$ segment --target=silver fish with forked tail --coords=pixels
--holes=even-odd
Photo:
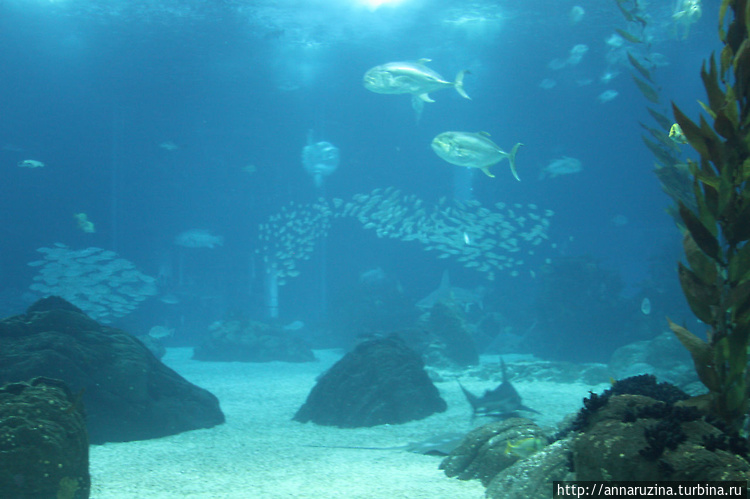
[[[505,152],[490,139],[488,133],[484,132],[478,133],[449,131],[440,134],[433,139],[431,146],[435,153],[444,160],[454,165],[480,169],[489,177],[495,177],[488,168],[504,159],[508,158],[513,176],[520,181],[516,168],[515,159],[518,148],[524,144],[517,143],[509,153]]]
[[[453,82],[447,81],[439,74],[425,65],[431,59],[420,59],[415,62],[391,62],[371,68],[365,74],[363,80],[364,87],[373,92],[383,94],[413,94],[413,102],[435,102],[429,97],[430,92],[453,87],[463,98],[470,99],[463,87],[464,75],[469,72],[465,70],[459,72]]]

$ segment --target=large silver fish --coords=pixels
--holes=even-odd
[[[463,88],[463,78],[468,71],[459,71],[454,82],[447,81],[439,74],[425,65],[431,59],[421,59],[415,62],[392,62],[371,68],[364,74],[363,83],[365,88],[375,93],[388,94],[412,94],[414,101],[429,102],[435,102],[429,97],[430,92],[453,87],[464,98],[471,99]]]
[[[518,148],[524,144],[517,143],[510,153],[503,151],[489,138],[489,134],[485,132],[476,133],[449,131],[440,134],[433,139],[431,146],[437,155],[446,161],[454,165],[481,169],[489,177],[495,177],[488,168],[506,158],[509,160],[511,171],[515,178],[520,181],[516,170],[515,159]]]

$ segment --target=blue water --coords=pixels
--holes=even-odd
[[[483,203],[532,203],[555,211],[545,258],[590,256],[603,271],[623,282],[614,292],[633,306],[625,312],[637,318],[642,297],[649,296],[659,317],[649,324],[653,335],[663,329],[663,314],[687,320],[675,273],[680,237],[665,209],[671,203],[653,173],[654,159],[642,143],[640,122],[655,126],[646,110],[647,101],[632,82],[628,64],[606,61],[614,50],[604,41],[626,23],[613,1],[474,2],[410,0],[373,9],[345,0],[288,1],[200,1],[6,0],[0,4],[0,272],[4,314],[21,312],[32,298],[27,291],[35,271],[25,263],[38,259],[37,248],[60,242],[76,249],[95,246],[113,250],[150,276],[177,265],[180,249],[173,244],[176,234],[192,228],[205,228],[226,239],[223,248],[182,251],[191,286],[173,306],[152,298],[117,324],[141,331],[162,322],[186,329],[182,339],[197,340],[202,326],[236,312],[263,318],[262,263],[258,261],[258,225],[291,201],[306,203],[318,195],[300,160],[309,130],[341,149],[341,167],[325,181],[325,196],[344,198],[390,185],[431,202],[453,195],[453,167],[439,159],[428,146],[434,135],[447,130],[487,131],[502,149],[523,141],[517,162],[521,182],[514,181],[505,162],[493,168],[497,178],[475,175],[473,197]],[[415,301],[436,287],[446,266],[455,284],[465,287],[488,285],[513,328],[528,329],[539,294],[538,278],[525,271],[515,278],[501,276],[490,284],[478,273],[424,252],[418,244],[379,238],[350,221],[334,221],[322,255],[300,265],[301,274],[281,289],[280,318],[320,324],[337,312],[331,304],[355,285],[361,272],[381,266]],[[718,1],[705,1],[702,16],[684,41],[672,36],[672,2],[653,2],[646,10],[652,37],[648,48],[669,63],[652,70],[661,93],[661,113],[672,100],[697,119],[696,99],[704,98],[698,71],[703,59],[720,48],[716,32]],[[448,79],[464,68],[472,71],[464,80],[469,102],[450,89],[434,92],[417,124],[408,96],[380,95],[364,90],[361,77],[368,68],[385,62],[431,58],[430,66]],[[582,172],[539,180],[541,167],[564,155],[580,159]],[[577,43],[589,48],[579,63],[554,71],[547,63],[565,58]],[[97,226],[94,235],[79,231],[71,216],[84,211]],[[569,12],[576,3],[586,10],[579,23],[570,23]],[[15,166],[26,158],[45,162],[45,168],[28,169]],[[606,103],[596,99],[605,90],[616,90],[619,96]],[[608,84],[599,81],[606,70],[620,72]],[[655,298],[649,279],[669,291]],[[551,90],[539,87],[544,79],[556,80]],[[171,151],[159,146],[167,141],[179,147]]]

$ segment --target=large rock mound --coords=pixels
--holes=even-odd
[[[302,422],[310,421],[322,425],[338,426],[343,428],[366,427],[384,424],[398,424],[413,420],[422,419],[434,413],[446,411],[447,406],[425,372],[422,359],[395,336],[372,340],[361,343],[326,372],[319,380],[293,419]]]
[[[26,314],[0,320],[0,383],[25,381],[38,376],[62,379],[75,394],[82,390],[90,442],[95,444],[110,441],[125,441],[155,438],[195,429],[210,427],[225,422],[217,398],[209,392],[190,383],[156,359],[146,347],[132,335],[118,329],[100,325],[74,306],[59,298],[54,297],[41,300],[30,307]]]

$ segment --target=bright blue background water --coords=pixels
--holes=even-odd
[[[113,249],[151,275],[176,258],[175,235],[190,228],[205,228],[226,237],[223,248],[192,252],[185,256],[199,291],[174,309],[153,298],[141,323],[131,317],[131,327],[147,328],[167,318],[201,309],[201,321],[220,320],[233,309],[262,313],[258,280],[252,277],[258,223],[290,201],[307,202],[316,197],[312,182],[302,169],[300,155],[309,129],[341,149],[342,167],[325,181],[327,196],[344,198],[379,187],[393,186],[431,201],[452,195],[453,167],[437,158],[428,146],[433,136],[445,130],[487,131],[503,149],[523,141],[517,162],[522,182],[515,182],[504,163],[495,168],[497,179],[476,175],[474,195],[481,202],[535,203],[555,211],[551,234],[558,247],[549,258],[591,255],[607,270],[621,276],[635,315],[652,267],[673,270],[680,237],[664,210],[670,203],[653,172],[654,159],[642,143],[640,121],[653,125],[627,66],[607,63],[609,35],[627,25],[613,1],[472,2],[413,0],[372,10],[344,0],[288,1],[186,1],[6,0],[0,4],[0,270],[5,312],[18,312],[34,271],[24,264],[38,257],[34,249],[60,241],[74,248],[96,246]],[[379,266],[402,283],[406,293],[418,300],[437,285],[446,263],[412,243],[380,239],[352,223],[335,224],[327,244],[327,289],[330,298],[355,283],[360,272]],[[716,33],[718,1],[704,2],[703,16],[684,41],[672,35],[672,2],[654,2],[646,8],[653,31],[650,50],[664,55],[669,64],[653,70],[665,104],[672,100],[694,117],[703,94],[698,73],[702,60],[719,47]],[[362,74],[370,67],[390,61],[432,58],[431,67],[450,80],[461,69],[471,70],[464,83],[471,102],[449,89],[434,93],[418,125],[407,96],[378,95],[362,88]],[[309,265],[281,291],[283,319],[321,320],[320,274]],[[533,278],[525,273],[514,280],[503,276],[492,285],[510,308],[526,309],[536,291]],[[539,181],[541,168],[561,155],[581,159],[583,172]],[[651,296],[658,313],[686,317],[674,274],[666,306]],[[576,43],[590,47],[580,64],[555,71],[547,66],[552,59],[565,58]],[[487,283],[479,274],[452,267],[454,283],[466,287]],[[79,231],[71,217],[85,211],[98,227],[94,235]],[[47,163],[44,169],[17,168],[17,161],[33,158]],[[569,22],[569,10],[578,3],[587,12],[579,23]],[[614,100],[602,103],[596,97],[609,88],[620,93]],[[621,73],[607,85],[598,79],[609,68]],[[172,140],[180,149],[168,152],[158,144]],[[547,77],[558,82],[551,90],[538,86]],[[625,226],[612,223],[617,215],[628,217]],[[257,166],[254,175],[241,170],[248,163]]]

